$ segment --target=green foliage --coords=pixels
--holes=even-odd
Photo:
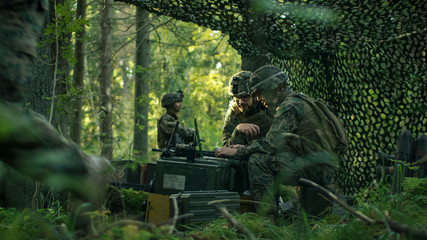
[[[154,240],[158,239],[165,240],[169,240],[180,239],[175,236],[168,233],[168,229],[162,228],[157,228],[150,231],[145,230],[141,230],[135,226],[129,225],[124,227],[115,227],[111,229],[106,233],[102,235],[102,240],[115,240],[119,239],[124,240],[143,240],[150,239]]]
[[[132,216],[139,216],[142,212],[142,203],[148,198],[148,193],[143,191],[139,191],[131,189],[121,189],[113,187],[110,187],[108,193],[107,199],[105,204],[107,209],[109,209],[113,214],[122,213],[123,212]]]
[[[179,115],[182,122],[189,127],[194,127],[193,120],[197,118],[201,138],[206,141],[202,144],[203,150],[211,150],[217,146],[221,146],[221,132],[224,114],[228,105],[227,84],[230,77],[240,70],[240,57],[235,50],[230,47],[227,42],[228,37],[219,32],[199,27],[193,24],[185,23],[173,20],[164,27],[166,31],[154,35],[154,42],[170,41],[170,44],[154,49],[153,56],[159,56],[153,60],[151,73],[154,80],[151,84],[152,106],[149,126],[156,126],[156,121],[165,110],[158,107],[161,97],[164,93],[181,89],[185,96],[182,109]],[[156,136],[156,128],[150,128],[150,136]],[[156,146],[156,138],[151,138],[150,146]],[[165,21],[169,18],[161,17],[157,21]]]
[[[55,231],[55,225],[66,223],[69,219],[61,207],[56,208],[42,209],[36,212],[29,209],[18,210],[12,208],[10,209],[0,208],[0,239],[36,239],[40,238],[47,239],[58,239],[58,234],[56,229]]]
[[[259,215],[254,213],[233,214],[236,219],[259,239],[317,239],[321,240],[342,239],[358,240],[363,239],[413,239],[408,235],[394,232],[386,225],[368,225],[348,212],[332,211],[334,212],[321,219],[307,218],[303,213],[294,215],[285,215],[276,219],[276,223],[272,222],[272,217]],[[112,212],[110,217],[94,226],[97,230],[107,229],[101,232],[100,239],[185,239],[189,240],[230,239],[246,239],[244,235],[238,231],[225,219],[221,217],[215,221],[196,226],[186,226],[186,231],[175,231],[170,233],[171,226],[167,225],[150,228],[142,222],[129,221],[127,224],[121,220],[132,219],[136,216],[131,213],[131,208],[137,209],[148,194],[130,189],[114,190],[119,198],[126,201],[126,209],[129,215],[128,217],[124,216],[122,211]],[[391,195],[387,186],[379,184],[364,190],[377,193],[375,198],[360,198],[354,208],[358,211],[374,219],[384,220],[386,213],[393,220],[415,228],[427,230],[427,205],[418,200],[417,190],[399,194]],[[53,239],[58,237],[56,230],[59,224],[68,222],[68,217],[59,204],[53,204],[51,208],[34,211],[27,209],[21,210],[0,208],[0,239],[32,239],[36,238]],[[414,185],[419,186],[421,181],[411,179],[403,185],[409,187]],[[68,235],[68,239],[74,239],[66,226],[62,225]],[[93,216],[106,215],[101,212],[92,212]]]
[[[75,19],[75,4],[73,0],[66,0],[62,3],[56,4],[54,8],[55,10],[55,16],[51,21],[53,22],[45,26],[44,35],[48,36],[47,39],[39,43],[41,45],[49,44],[50,43],[54,43],[58,40],[67,40],[69,35],[73,33],[78,33],[82,30],[81,27],[82,24],[87,24],[87,19]],[[62,52],[63,55],[61,57],[70,61],[70,63],[75,63],[73,52],[73,46],[68,42],[67,46],[63,47]]]
[[[253,213],[244,213],[246,214],[236,215],[236,219],[250,231],[254,233],[258,237],[262,239],[280,239],[288,235],[288,230],[274,225],[272,221],[267,218],[261,217]],[[223,218],[220,218],[212,222],[194,229],[189,232],[188,231],[188,235],[195,239],[241,239],[245,237],[229,224],[229,222]]]

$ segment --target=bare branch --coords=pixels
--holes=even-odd
[[[172,233],[174,228],[175,228],[177,222],[179,211],[178,213],[178,208],[177,199],[175,198],[171,198],[172,200],[174,212],[174,217],[173,215],[172,221],[169,232],[170,234]]]
[[[223,207],[218,205],[215,206],[224,217],[228,221],[229,221],[234,228],[243,234],[250,240],[254,240],[256,239],[252,232],[251,232],[236,219]]]
[[[415,239],[427,239],[427,232],[422,229],[412,228],[405,224],[400,223],[392,220],[386,215],[385,221],[381,220],[375,220],[368,217],[362,213],[359,212],[344,202],[339,199],[332,193],[326,189],[310,180],[302,178],[300,177],[299,182],[316,188],[320,190],[332,199],[334,200],[346,209],[361,219],[369,224],[376,224],[383,225],[387,224],[393,231],[400,233],[405,233],[411,236]]]

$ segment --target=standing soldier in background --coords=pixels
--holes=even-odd
[[[161,116],[157,123],[157,139],[158,147],[161,149],[168,147],[168,142],[172,146],[179,144],[188,143],[194,140],[195,128],[187,128],[180,124],[179,123],[177,114],[180,110],[182,106],[182,101],[184,96],[181,90],[180,91],[167,93],[162,97],[161,104],[162,107],[166,108],[166,113]],[[173,136],[170,135],[174,132]]]
[[[252,72],[246,71],[242,71],[232,76],[229,83],[229,95],[234,98],[230,103],[228,110],[225,117],[222,135],[223,146],[228,146],[240,144],[241,145],[246,145],[251,141],[265,136],[269,129],[274,118],[274,110],[268,109],[260,102],[253,98],[250,92],[249,80],[252,75]]]

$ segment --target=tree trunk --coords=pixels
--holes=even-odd
[[[103,0],[100,7],[101,11],[100,16],[100,70],[99,79],[100,101],[100,126],[101,142],[102,146],[101,155],[111,161],[112,160],[113,142],[112,135],[113,137],[112,126],[112,100],[111,93],[112,71],[111,58],[112,60],[112,22],[111,24],[112,16],[112,0]]]
[[[30,85],[26,88],[23,94],[24,104],[27,108],[31,109],[47,118],[49,115],[48,110],[50,106],[50,101],[47,99],[52,96],[53,70],[50,66],[52,57],[51,58],[52,54],[50,46],[46,45],[43,47],[37,47],[37,56],[39,57],[33,59],[33,78]],[[43,30],[47,24],[51,24],[50,23],[49,11],[45,11],[44,16],[44,20],[45,18]],[[37,41],[43,41],[47,40],[47,36],[43,34],[43,31],[40,31]]]
[[[85,66],[85,60],[84,41],[83,41],[85,34],[85,24],[80,24],[81,31],[76,33],[76,40],[74,52],[74,56],[76,60],[76,62],[74,66],[73,85],[77,92],[72,109],[72,119],[70,128],[70,139],[80,146],[81,140],[81,132],[82,110],[82,95],[84,78]],[[77,8],[76,17],[82,19],[86,19],[86,0],[77,0]]]
[[[24,106],[42,115],[48,120],[51,100],[47,100],[52,96],[52,90],[54,70],[50,65],[52,62],[53,56],[51,47],[48,44],[37,48],[37,56],[39,57],[33,59],[33,78],[30,85],[26,89],[23,94]],[[27,200],[27,205],[25,202],[22,203],[27,207],[31,206],[28,201],[31,201],[31,205],[35,209],[38,209],[40,205],[40,183],[35,181],[28,180],[28,178],[16,176],[24,183],[20,187],[21,189],[25,189],[24,192],[32,194],[32,198]],[[46,25],[50,24],[51,20],[49,11],[44,11],[44,24],[42,29],[45,29]],[[48,36],[44,35],[42,30],[38,35],[38,39],[33,39],[39,41],[47,41]],[[11,166],[12,166],[10,162],[8,163],[6,158],[1,158]],[[14,185],[14,179],[11,179],[11,185]],[[25,196],[17,194],[21,199]],[[17,119],[22,119],[21,117]]]
[[[69,123],[70,107],[66,96],[68,92],[68,79],[70,71],[70,65],[64,51],[70,47],[71,43],[71,32],[62,32],[61,25],[57,25],[58,28],[54,37],[56,37],[55,41],[51,44],[52,54],[53,52],[52,60],[55,64],[53,66],[53,74],[57,74],[52,78],[56,81],[55,88],[53,95],[53,108],[51,124],[60,131],[63,136],[68,139],[69,133],[68,129]],[[53,2],[50,6],[50,18],[62,22],[64,21],[63,16],[56,12],[54,4]],[[54,3],[58,4],[66,4],[64,0],[58,0]]]
[[[151,62],[150,53],[150,45],[149,36],[151,23],[150,22],[149,12],[137,7],[136,16],[136,25],[137,29],[136,44],[136,61],[135,88],[135,107],[134,130],[134,155],[135,159],[147,159],[148,149],[148,122],[149,100],[148,94],[149,94],[149,70]]]

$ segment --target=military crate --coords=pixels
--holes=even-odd
[[[157,161],[155,178],[154,183],[154,193],[164,194],[168,195],[178,193],[184,191],[215,190],[227,190],[229,187],[229,164],[224,161],[219,161],[214,159],[202,158],[196,158],[193,164],[186,161],[186,158],[180,157],[172,157],[170,158],[162,158]]]
[[[149,184],[152,179],[153,179],[155,175],[155,171],[156,165],[155,163],[147,163],[143,165],[141,169],[141,178],[142,184]]]
[[[192,216],[182,218],[178,221],[177,225],[181,227],[200,224],[215,220],[216,219],[221,216],[221,214],[214,205],[219,205],[224,207],[232,213],[240,213],[240,195],[236,192],[231,192],[224,190],[215,190],[213,191],[186,191],[176,194],[172,194],[170,197],[170,217],[174,217],[175,211],[173,201],[176,200],[178,207],[178,216],[186,214],[192,214]],[[208,203],[215,200],[229,200],[216,204],[208,205]]]

